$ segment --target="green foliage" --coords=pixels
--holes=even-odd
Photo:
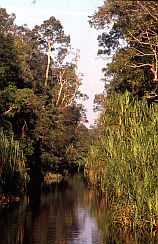
[[[105,81],[105,87],[110,94],[114,91],[123,93],[127,90],[140,97],[148,95],[149,96],[157,96],[158,92],[157,90],[158,74],[158,31],[158,5],[157,1],[137,1],[107,0],[91,18],[90,23],[93,27],[103,29],[103,33],[98,36],[99,48],[98,54],[110,58],[110,63],[103,69]]]
[[[63,173],[65,169],[73,171],[77,169],[78,165],[76,161],[79,157],[76,147],[78,141],[77,134],[77,129],[84,115],[83,105],[77,104],[76,100],[86,96],[79,91],[81,83],[81,78],[77,74],[77,65],[78,53],[74,53],[70,46],[70,36],[66,35],[63,27],[59,20],[52,16],[40,25],[36,26],[30,31],[26,25],[22,26],[14,25],[15,15],[8,15],[5,9],[0,8],[0,126],[8,138],[9,142],[13,140],[18,141],[20,149],[24,154],[27,162],[27,166],[30,170],[31,177],[40,174],[41,166],[47,171],[59,171]],[[9,167],[7,175],[11,174]]]
[[[113,223],[117,225],[122,225],[130,228],[152,230],[158,226],[157,198],[158,180],[157,175],[158,171],[157,162],[158,156],[157,152],[158,146],[157,142],[158,136],[158,123],[157,116],[158,108],[157,104],[152,103],[157,100],[158,94],[157,86],[158,78],[158,27],[158,5],[157,1],[137,1],[107,0],[90,19],[90,25],[98,29],[103,29],[103,33],[98,36],[99,48],[98,54],[110,58],[110,61],[104,69],[105,90],[103,94],[96,95],[95,100],[95,109],[101,111],[96,127],[98,134],[97,139],[92,146],[86,159],[86,171],[90,181],[100,189],[111,205],[114,213],[113,218]]]
[[[24,193],[24,189],[25,190],[28,177],[27,175],[24,156],[20,149],[20,147],[18,141],[14,141],[13,136],[11,139],[7,139],[2,130],[0,130],[0,174],[1,178],[0,183],[0,193],[6,193],[10,194],[17,195]]]
[[[3,34],[8,32],[12,29],[10,28],[13,28],[15,18],[15,14],[13,14],[9,15],[6,11],[6,9],[2,8],[0,8],[0,34]]]
[[[145,228],[150,222],[150,227],[153,228],[157,225],[158,210],[157,206],[158,172],[157,159],[158,161],[158,116],[157,118],[158,108],[157,104],[149,106],[145,101],[139,101],[126,92],[123,96],[117,94],[112,98],[107,99],[106,105],[104,108],[98,121],[99,130],[97,142],[92,146],[88,156],[86,159],[86,173],[92,183],[100,188],[102,192],[107,198],[111,205],[114,211],[114,221],[132,228]]]

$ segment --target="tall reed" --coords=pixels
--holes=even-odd
[[[0,163],[1,161],[0,168],[0,192],[6,194],[21,194],[24,190],[27,179],[27,174],[25,164],[25,159],[23,154],[20,149],[19,144],[19,142],[14,140],[13,137],[11,139],[7,139],[2,130],[0,130]]]
[[[98,186],[109,201],[114,211],[114,222],[125,225],[135,229],[140,228],[149,228],[153,230],[158,227],[158,115],[158,104],[149,106],[146,101],[140,101],[131,98],[129,93],[126,92],[124,95],[116,95],[108,100],[104,109],[98,121],[98,128],[100,133],[96,144],[92,146],[86,159],[85,171],[90,180],[94,185]]]

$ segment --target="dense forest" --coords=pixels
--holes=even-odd
[[[70,37],[64,33],[64,29],[60,21],[52,17],[31,30],[26,26],[18,26],[14,24],[15,14],[8,15],[5,9],[0,8],[0,125],[1,129],[0,144],[0,156],[1,194],[11,194],[18,195],[25,191],[27,184],[33,180],[42,181],[43,173],[50,172],[64,174],[76,172],[82,168],[89,183],[96,187],[101,194],[107,207],[112,209],[114,225],[136,230],[140,229],[144,231],[157,233],[158,227],[158,96],[158,1],[135,1],[107,0],[89,19],[89,25],[103,32],[98,37],[98,55],[109,62],[103,68],[103,80],[105,84],[105,90],[100,94],[96,94],[94,101],[94,110],[99,111],[99,115],[93,128],[89,129],[84,125],[86,121],[86,111],[80,101],[88,97],[79,90],[82,80],[77,71],[78,54],[71,47]]]
[[[101,111],[96,124],[97,136],[94,143],[90,148],[86,161],[85,167],[87,176],[92,183],[101,191],[107,205],[112,209],[113,215],[113,222],[116,227],[121,226],[126,230],[130,229],[157,232],[158,228],[158,104],[157,106],[158,98],[158,5],[157,1],[129,1],[107,0],[89,19],[90,26],[103,31],[98,37],[99,50],[98,55],[109,61],[107,65],[103,70],[105,86],[104,93],[96,95],[95,100],[95,109]]]
[[[81,93],[79,89],[82,82],[81,76],[77,70],[77,62],[80,55],[71,46],[70,37],[64,33],[64,29],[60,21],[53,17],[45,21],[40,26],[36,25],[31,31],[26,25],[18,26],[14,23],[15,19],[15,14],[8,15],[6,9],[0,8],[0,131],[1,135],[0,140],[0,157],[1,193],[14,194],[21,194],[29,181],[42,182],[43,173],[48,172],[53,172],[63,174],[77,172],[78,169],[82,167],[84,157],[88,147],[88,140],[90,140],[90,132],[84,124],[86,121],[85,109],[81,103],[82,100],[87,99],[86,95]]]

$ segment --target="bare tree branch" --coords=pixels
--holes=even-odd
[[[48,40],[48,48],[47,61],[47,65],[45,79],[45,85],[46,87],[48,82],[49,76],[49,71],[51,59],[51,55],[52,41],[50,40]]]

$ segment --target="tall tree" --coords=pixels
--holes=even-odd
[[[103,71],[105,72],[105,78],[108,83],[110,80],[109,92],[114,90],[123,92],[127,89],[136,94],[141,96],[144,95],[157,96],[158,72],[158,5],[157,1],[125,1],[107,0],[91,18],[90,23],[93,27],[106,29],[98,38],[100,50],[97,52],[101,55],[112,55],[112,60]]]
[[[78,91],[81,84],[81,79],[77,73],[77,64],[78,54],[72,55],[72,50],[70,47],[70,37],[65,35],[63,27],[60,22],[53,17],[45,21],[41,26],[37,26],[31,31],[26,26],[18,26],[14,25],[15,15],[8,15],[4,9],[0,9],[1,16],[0,23],[1,32],[0,39],[0,99],[0,125],[8,135],[14,133],[14,137],[20,141],[20,144],[30,165],[36,163],[40,164],[40,161],[47,166],[51,166],[58,169],[58,164],[68,164],[68,158],[67,156],[68,148],[76,142],[76,136],[75,131],[81,120],[84,112],[83,106],[77,103],[77,98],[86,97]]]
[[[48,82],[49,76],[49,72],[51,65],[58,66],[62,61],[63,57],[65,57],[65,53],[68,54],[65,51],[70,43],[70,36],[65,35],[62,24],[61,24],[59,20],[52,16],[49,20],[44,21],[42,25],[38,26],[36,25],[33,30],[34,36],[37,42],[39,48],[42,52],[47,53],[47,63],[45,73],[45,85],[46,87]]]

